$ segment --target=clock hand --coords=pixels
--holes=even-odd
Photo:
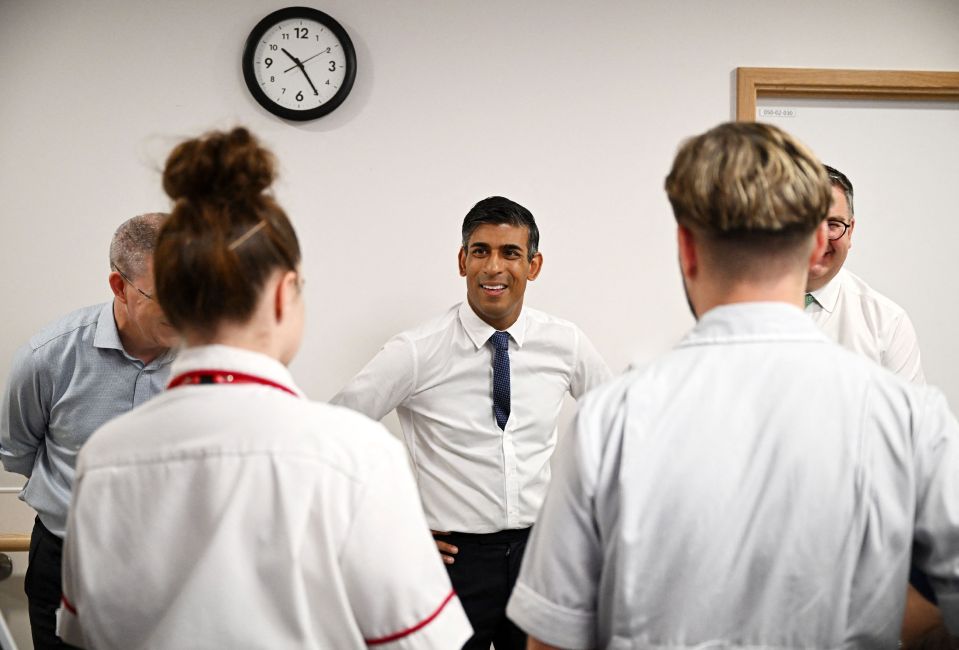
[[[299,67],[301,71],[310,85],[313,91],[315,96],[318,96],[318,92],[315,86],[303,66],[301,61],[291,54],[284,48],[280,48],[288,57],[294,61],[295,67]]]
[[[304,64],[326,52],[322,51],[308,58],[301,61],[300,63]],[[297,67],[297,64],[288,68],[283,71],[285,73]]]
[[[300,61],[287,50],[285,48],[281,47],[281,51],[285,54],[292,60],[293,60],[296,65],[300,65]]]
[[[310,85],[313,90],[315,96],[318,96],[318,92],[315,86],[301,63],[299,66]]]

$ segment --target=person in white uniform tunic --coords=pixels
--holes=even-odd
[[[165,394],[96,431],[80,455],[64,550],[64,588],[59,633],[70,643],[93,648],[451,648],[463,643],[472,631],[435,550],[402,448],[380,425],[355,412],[306,400],[286,368],[301,341],[304,315],[299,243],[286,214],[265,191],[273,180],[273,157],[243,128],[214,133],[178,145],[167,160],[163,184],[176,206],[159,236],[155,258],[155,287],[160,306],[186,342]]]
[[[932,578],[949,629],[959,631],[959,427],[939,390],[910,384],[828,339],[802,311],[807,270],[826,247],[830,191],[825,169],[804,146],[774,126],[731,122],[691,139],[681,147],[665,185],[677,222],[681,274],[697,324],[673,352],[592,392],[583,400],[573,432],[560,443],[554,475],[507,612],[532,638],[530,648],[805,648],[893,648],[897,645],[913,543],[918,564]]]

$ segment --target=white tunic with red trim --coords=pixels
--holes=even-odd
[[[284,366],[264,355],[220,345],[183,350],[171,372],[179,385],[98,430],[80,453],[64,551],[63,576],[64,602],[60,612],[59,633],[68,643],[99,648],[257,647],[262,648],[459,648],[472,633],[431,538],[402,446],[379,425],[354,412],[304,399]]]

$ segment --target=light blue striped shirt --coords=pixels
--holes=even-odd
[[[42,523],[55,534],[63,538],[79,449],[96,429],[113,418],[143,403],[165,388],[174,354],[171,349],[147,365],[124,351],[114,317],[112,301],[77,310],[44,328],[16,352],[0,416],[0,460],[6,470],[29,477],[20,497],[37,512]]]

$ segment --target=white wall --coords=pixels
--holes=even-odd
[[[545,272],[529,289],[527,303],[578,322],[616,370],[667,349],[691,325],[676,270],[673,223],[661,185],[680,139],[733,117],[733,70],[738,66],[959,70],[959,4],[953,0],[804,1],[582,2],[324,0],[311,4],[335,16],[356,43],[359,71],[353,93],[335,113],[310,124],[287,124],[262,111],[246,91],[239,65],[243,41],[257,20],[283,4],[252,0],[214,1],[2,0],[0,7],[0,262],[5,317],[0,345],[0,375],[5,377],[14,348],[44,323],[75,307],[107,299],[107,243],[116,224],[135,213],[167,208],[157,172],[174,142],[207,129],[245,123],[274,149],[283,166],[276,192],[299,231],[304,250],[310,322],[306,341],[293,369],[304,390],[317,399],[329,398],[392,334],[461,300],[464,288],[455,267],[459,223],[473,202],[490,194],[504,194],[530,207],[541,225]],[[918,278],[934,288],[936,277]]]
[[[959,282],[955,242],[959,241],[959,223],[953,188],[959,176],[959,102],[770,99],[760,102],[761,107],[791,108],[792,117],[771,120],[806,141],[827,163],[849,172],[855,189],[855,227],[846,266],[897,301],[909,314],[919,336],[923,368],[927,381],[943,388],[954,409],[959,407],[959,345],[953,324],[959,321]]]

